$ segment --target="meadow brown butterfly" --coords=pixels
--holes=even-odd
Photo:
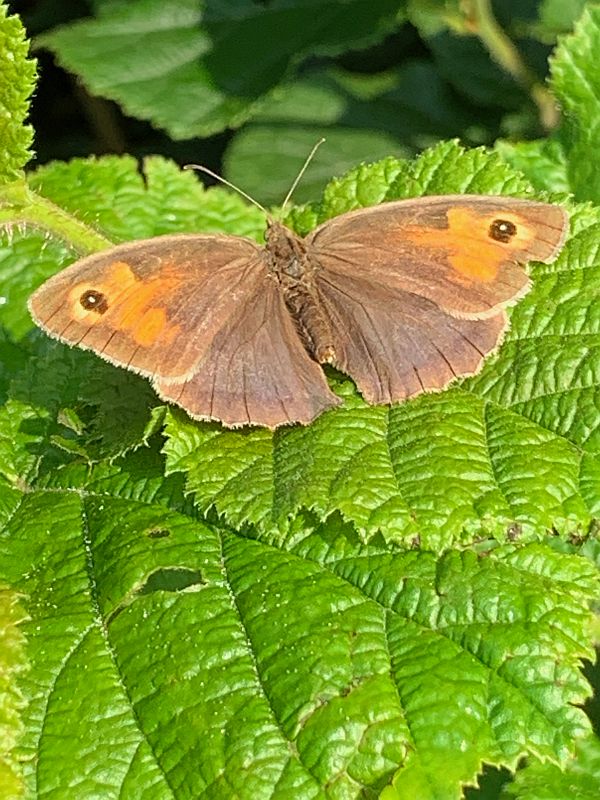
[[[303,239],[274,219],[268,222],[265,247],[243,237],[220,235],[169,235],[122,244],[80,260],[47,281],[30,298],[29,306],[34,319],[51,337],[92,351],[114,364],[148,376],[160,397],[179,405],[193,418],[218,420],[227,426],[258,425],[273,428],[288,423],[307,423],[341,401],[330,389],[319,364],[329,364],[352,378],[368,404],[390,404],[429,390],[440,390],[458,376],[475,373],[499,343],[508,323],[504,308],[526,293],[530,283],[523,266],[530,259],[550,263],[562,247],[568,225],[567,213],[558,206],[508,197],[452,195],[389,202],[343,214],[322,224]]]

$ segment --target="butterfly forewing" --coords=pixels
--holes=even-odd
[[[183,406],[193,417],[218,419],[229,425],[256,424],[272,427],[297,420],[307,423],[324,410],[340,402],[329,389],[323,373],[304,348],[284,304],[280,287],[268,272],[265,249],[242,237],[186,235],[161,237],[122,245],[83,259],[45,283],[30,299],[30,308],[37,323],[60,340],[92,350],[108,360],[151,377],[160,395]]]
[[[312,256],[323,268],[337,274],[342,281],[346,276],[361,276],[379,285],[385,290],[397,288],[425,297],[453,315],[471,318],[486,317],[524,294],[530,283],[522,264],[532,260],[552,261],[564,241],[567,222],[565,211],[557,206],[512,198],[456,195],[391,202],[345,214],[331,220],[313,231],[306,240]]]
[[[128,367],[147,375],[158,373],[165,377],[182,377],[190,373],[217,333],[235,311],[237,305],[244,303],[253,292],[255,281],[264,277],[264,251],[254,242],[240,237],[181,235],[159,237],[121,245],[80,260],[45,283],[30,299],[30,308],[36,321],[52,335],[68,343],[90,349],[118,365]]]

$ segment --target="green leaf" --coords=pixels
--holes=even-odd
[[[322,137],[327,141],[317,152],[294,195],[296,201],[313,199],[321,192],[332,175],[342,174],[360,161],[382,158],[388,154],[407,155],[439,139],[460,134],[479,143],[489,134],[468,105],[458,101],[456,95],[440,77],[431,64],[423,60],[408,63],[399,70],[371,76],[359,76],[339,70],[315,72],[282,88],[265,102],[253,121],[234,137],[225,155],[225,171],[228,179],[265,203],[280,203],[315,143]]]
[[[596,568],[580,556],[555,553],[541,545],[495,549],[482,555],[450,553],[439,559],[426,552],[394,553],[381,546],[359,546],[349,530],[332,524],[311,530],[299,521],[291,538],[275,547],[145,502],[57,490],[29,492],[0,534],[0,574],[27,597],[31,622],[25,626],[32,669],[20,682],[30,698],[22,747],[24,775],[28,789],[55,799],[85,793],[100,796],[194,797],[287,798],[354,798],[361,792],[381,790],[392,777],[407,796],[457,798],[460,784],[474,779],[481,760],[514,765],[524,751],[555,759],[567,754],[573,738],[590,728],[577,706],[589,692],[578,668],[579,658],[589,656],[587,603],[597,589]],[[430,794],[413,794],[409,789],[421,780]]]
[[[183,231],[234,233],[260,239],[264,230],[264,215],[237,196],[216,186],[207,191],[191,171],[183,171],[177,164],[157,156],[145,158],[141,173],[135,158],[108,156],[100,159],[74,159],[68,163],[54,162],[41,168],[30,177],[30,186],[44,197],[99,229],[115,241],[143,238]]]
[[[600,742],[597,737],[590,737],[578,743],[576,756],[563,770],[554,764],[544,763],[534,761],[518,772],[513,783],[505,787],[501,797],[505,800],[509,798],[518,798],[518,800],[563,800],[570,797],[579,800],[596,800],[600,783]]]
[[[183,500],[183,475],[165,476],[164,458],[160,452],[163,441],[157,434],[162,422],[163,409],[150,407],[157,401],[147,381],[102,362],[89,353],[67,349],[40,336],[7,385],[8,400],[0,409],[0,473],[10,484],[23,486],[35,478],[36,485],[51,488],[82,488],[126,498],[141,499],[185,510],[190,504]]]
[[[539,5],[539,22],[536,28],[537,34],[542,36],[545,41],[555,42],[557,35],[570,32],[573,28],[573,24],[580,16],[583,11],[586,4],[586,0],[543,0]]]
[[[61,65],[81,77],[91,92],[118,101],[127,114],[148,120],[157,127],[166,129],[173,138],[180,139],[200,135],[208,135],[229,125],[240,124],[251,111],[243,101],[228,96],[215,85],[199,59],[210,50],[210,42],[206,33],[199,27],[202,3],[198,0],[179,0],[175,3],[166,4],[156,0],[140,0],[134,4],[122,3],[101,4],[98,8],[98,17],[68,24],[40,36],[37,43],[52,50]]]
[[[597,179],[598,159],[595,144],[600,129],[598,124],[600,81],[596,55],[600,39],[600,13],[597,6],[588,5],[577,24],[572,35],[563,37],[551,58],[551,85],[561,104],[563,112],[563,122],[551,138],[532,142],[498,142],[496,148],[503,158],[514,167],[522,171],[537,189],[572,193],[576,199],[597,201],[600,194],[600,184]],[[560,10],[569,16],[574,15],[579,2],[568,4],[560,3]],[[558,11],[558,4],[548,2],[546,11],[553,14]],[[546,12],[542,9],[542,17]]]
[[[63,242],[49,239],[43,232],[33,231],[24,232],[16,230],[0,233],[0,273],[2,277],[0,293],[0,321],[4,330],[17,338],[21,337],[33,326],[28,314],[23,314],[27,299],[33,290],[44,280],[56,272],[58,266],[66,266],[73,257],[73,251]]]
[[[206,60],[210,71],[227,91],[234,96],[252,97],[265,92],[278,82],[290,64],[298,61],[300,56],[311,54],[332,55],[365,47],[378,41],[394,29],[401,5],[397,0],[350,0],[341,4],[335,0],[325,0],[317,4],[312,0],[273,0],[261,7],[243,0],[207,0],[205,24],[214,45]],[[263,55],[259,62],[256,57],[257,50]]]
[[[25,643],[21,627],[25,617],[19,597],[15,592],[0,586],[0,696],[2,700],[0,707],[0,785],[4,800],[19,800],[23,795],[23,786],[20,765],[16,754],[17,743],[23,732],[20,714],[26,703],[16,681],[26,668]]]
[[[91,91],[119,102],[127,113],[148,120],[177,139],[205,136],[242,123],[255,111],[262,95],[282,80],[292,64],[312,53],[333,54],[377,41],[393,28],[398,11],[398,0],[354,0],[341,4],[335,0],[320,2],[316,14],[314,0],[275,0],[265,6],[243,0],[209,0],[204,4],[196,0],[181,0],[166,4],[160,0],[141,0],[135,4],[120,2],[99,5],[97,18],[72,23],[40,36],[38,42],[51,49],[63,66],[81,77]]]
[[[537,191],[544,191],[569,194],[571,190],[568,173],[567,156],[563,145],[557,137],[529,142],[518,142],[500,141],[496,142],[495,149],[501,157],[515,169],[523,173]]]
[[[26,40],[24,30],[18,17],[6,15],[8,10],[5,3],[0,3],[0,182],[4,183],[18,178],[22,170],[31,157],[31,146],[33,139],[33,130],[31,126],[23,124],[29,112],[29,98],[35,86],[36,70],[36,61],[28,58],[29,44]]]
[[[282,124],[272,125],[253,124],[248,126],[235,137],[227,152],[225,163],[225,171],[227,178],[264,204],[281,203],[312,148],[321,137],[327,139],[315,156],[300,184],[294,192],[294,200],[308,200],[321,192],[332,174],[342,173],[361,160],[383,157],[391,152],[406,154],[406,148],[394,137],[382,131],[322,127],[318,125],[304,126]],[[265,175],[270,176],[268,180],[263,179]]]
[[[572,206],[570,243],[555,265],[530,265],[535,289],[512,310],[512,332],[481,373],[446,391],[387,409],[367,407],[349,379],[328,370],[329,382],[345,403],[307,428],[226,431],[215,423],[197,423],[157,402],[146,381],[32,331],[24,300],[31,287],[81,254],[118,241],[182,230],[221,231],[261,238],[265,219],[223,189],[204,190],[193,175],[160,158],[145,161],[143,177],[131,158],[108,158],[45,166],[26,184],[16,181],[0,192],[0,223],[9,227],[0,252],[0,582],[11,588],[0,593],[0,679],[7,678],[0,711],[0,777],[17,793],[57,800],[92,797],[270,800],[355,800],[362,798],[456,800],[487,764],[512,769],[526,756],[532,763],[513,784],[525,796],[588,791],[597,781],[597,742],[578,744],[592,727],[581,706],[591,692],[580,661],[593,658],[594,619],[588,608],[598,597],[600,482],[598,416],[598,210]],[[446,141],[411,163],[394,158],[358,167],[326,187],[322,200],[288,215],[304,232],[336,214],[389,199],[447,192],[532,194],[529,183],[494,156]],[[272,57],[264,84],[274,80],[289,40],[272,44],[273,23],[303,10],[314,31],[325,21],[319,53],[345,49],[350,28],[375,9],[373,3],[345,3],[343,25],[329,25],[330,4],[276,0],[266,5],[208,2],[205,33],[217,31],[211,53],[184,69],[205,69],[239,39],[240,56],[256,60],[243,38],[264,12],[264,48]],[[114,64],[145,50],[142,34],[131,46],[131,19],[156,31],[156,4],[103,3],[96,33],[119,18],[128,34],[115,44]],[[329,97],[351,96],[369,103],[394,90],[379,76],[359,86],[347,77]],[[556,172],[544,179],[531,147],[528,170],[538,187],[561,192],[561,153],[539,149]],[[226,64],[220,77],[258,91],[263,76]],[[157,76],[158,106],[194,93]],[[167,57],[190,58],[181,41],[196,42],[197,31],[178,26]],[[184,5],[162,6],[167,24]],[[365,37],[384,30],[370,17]],[[321,114],[339,123],[324,97]],[[226,96],[222,86],[212,82],[209,91]]]
[[[288,522],[301,508],[312,509],[321,520],[338,511],[367,539],[382,531],[387,539],[439,549],[482,536],[503,539],[515,531],[527,541],[553,528],[565,536],[584,531],[600,508],[595,363],[596,318],[590,312],[599,285],[594,259],[598,230],[598,216],[590,210],[572,213],[573,243],[553,266],[533,268],[534,290],[513,312],[513,327],[497,359],[490,359],[480,376],[463,382],[461,387],[388,408],[365,406],[350,381],[330,378],[346,404],[305,429],[299,426],[272,433],[263,430],[235,431],[189,421],[183,414],[169,415],[164,449],[167,472],[182,475],[202,513],[214,510],[235,527],[250,523],[264,533],[287,530]],[[150,407],[155,402],[146,382],[89,357],[60,364],[62,348],[57,348],[58,364],[49,367],[43,398],[22,390],[23,381],[13,381],[4,415],[8,433],[3,439],[5,476],[11,481],[35,481],[78,460],[88,463],[120,456],[146,441]],[[80,216],[122,236],[128,223],[134,236],[184,229],[230,229],[259,234],[260,214],[221,189],[204,191],[193,177],[161,159],[147,161],[145,185],[130,159],[111,158],[97,162],[52,166],[38,172],[35,186],[57,203],[82,204]],[[463,151],[453,143],[444,143],[413,162],[389,160],[359,168],[329,186],[312,220],[322,220],[356,207],[421,193],[467,192],[527,194],[527,184],[496,159],[479,150]],[[72,409],[83,424],[80,434],[61,422]],[[35,367],[24,383],[32,388],[45,370]],[[119,427],[126,409],[131,409],[126,433]],[[115,198],[111,208],[108,195],[114,186]],[[20,419],[24,414],[30,420],[23,429]],[[49,445],[52,455],[39,458]]]
[[[409,18],[424,38],[433,55],[437,70],[455,89],[479,105],[491,108],[517,109],[526,99],[525,91],[492,59],[483,42],[470,25],[469,14],[459,3],[434,0],[425,2],[409,2]],[[477,74],[477,80],[472,79]]]
[[[600,47],[600,7],[588,3],[572,34],[563,38],[553,54],[551,61],[552,85],[565,113],[561,138],[567,154],[567,171],[570,189],[578,200],[598,200],[600,196],[600,163],[596,145],[600,131],[600,70],[598,66],[597,54]]]
[[[6,400],[7,392],[10,382],[16,373],[22,369],[24,363],[27,358],[27,353],[24,347],[17,345],[9,336],[5,328],[0,325],[0,403]]]

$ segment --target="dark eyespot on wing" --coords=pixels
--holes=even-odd
[[[99,314],[103,314],[109,309],[108,299],[104,293],[93,289],[88,289],[82,293],[79,299],[80,305],[87,311],[92,311]]]
[[[517,233],[517,227],[513,221],[502,219],[495,219],[490,225],[488,233],[493,240],[504,243],[510,242]]]

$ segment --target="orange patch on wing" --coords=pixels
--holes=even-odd
[[[155,307],[148,310],[138,322],[135,326],[131,325],[131,334],[136,343],[143,347],[149,347],[156,343],[160,338],[166,338],[165,344],[170,342],[179,329],[179,326],[169,326],[166,313],[164,309]]]
[[[523,218],[511,211],[483,215],[463,206],[448,209],[448,228],[435,228],[416,225],[406,228],[403,232],[404,237],[416,245],[441,251],[442,257],[466,280],[488,283],[495,279],[502,264],[509,260],[514,260],[514,254],[525,251],[535,237],[535,233],[527,224]],[[500,242],[490,237],[489,233],[490,225],[497,219],[513,222],[518,231],[509,242]]]
[[[75,319],[89,325],[104,324],[114,331],[128,333],[136,343],[142,347],[150,347],[162,338],[167,343],[171,341],[179,330],[179,325],[169,325],[167,311],[164,305],[164,297],[179,285],[181,279],[168,272],[147,281],[138,278],[127,263],[118,261],[108,265],[104,279],[90,283],[81,283],[72,288],[68,295]],[[81,307],[80,298],[84,292],[92,289],[105,295],[109,308],[103,315]]]

